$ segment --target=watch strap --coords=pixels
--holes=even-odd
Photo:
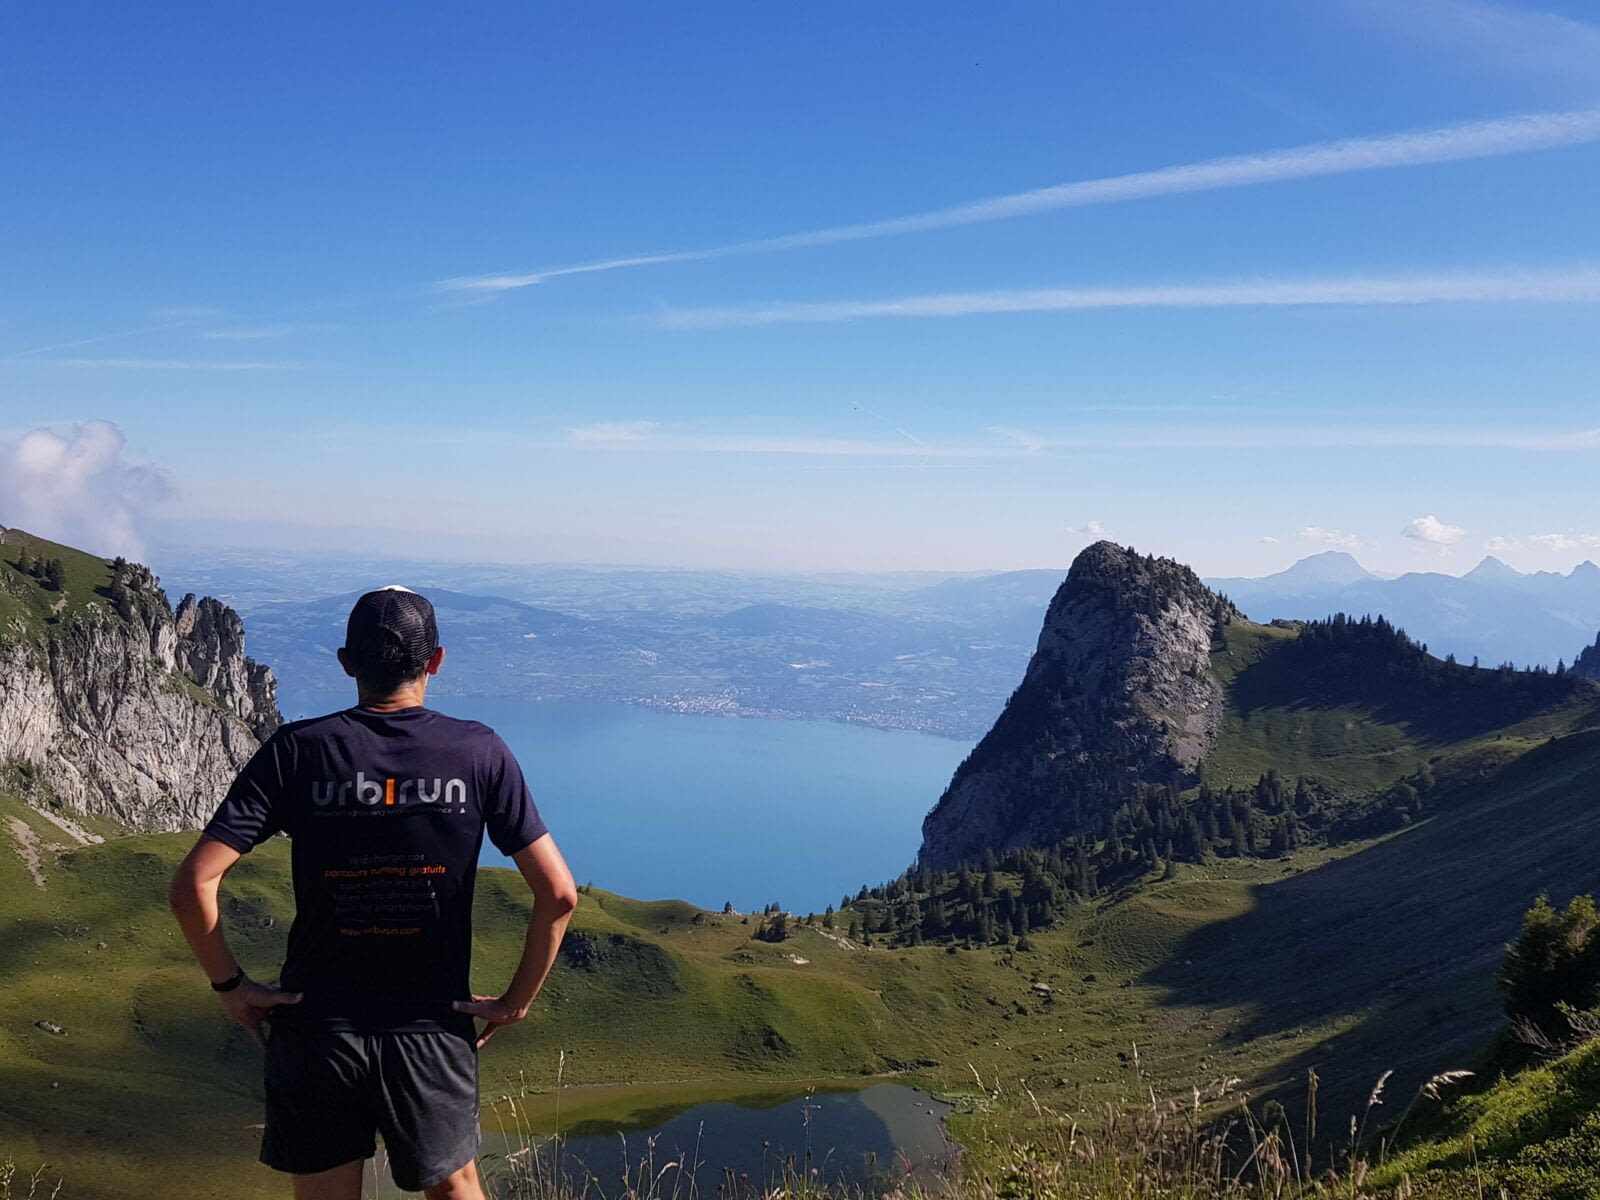
[[[219,993],[225,993],[236,989],[242,984],[246,977],[245,972],[241,969],[231,977],[221,982],[210,982],[212,990]]]

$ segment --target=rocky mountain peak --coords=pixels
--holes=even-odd
[[[1521,574],[1500,559],[1492,555],[1486,555],[1463,577],[1472,579],[1495,581],[1521,578]]]
[[[1023,679],[994,726],[959,769],[925,823],[920,861],[932,866],[948,867],[976,858],[985,850],[1044,844],[1094,828],[1105,813],[1143,784],[1185,785],[1214,741],[1223,710],[1223,691],[1210,672],[1210,655],[1219,627],[1240,615],[1232,604],[1206,587],[1188,566],[1103,541],[1082,550],[1048,608],[1036,650]]]

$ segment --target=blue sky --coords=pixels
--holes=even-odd
[[[1600,22],[1580,4],[1529,6],[1467,0],[1240,2],[1209,4],[525,6],[282,5],[260,8],[11,5],[0,29],[7,181],[0,198],[0,518],[115,550],[173,542],[342,548],[478,558],[717,565],[767,570],[1054,567],[1100,533],[1224,574],[1263,573],[1316,550],[1347,547],[1375,568],[1464,570],[1489,549],[1521,568],[1562,569],[1600,552],[1600,411]]]

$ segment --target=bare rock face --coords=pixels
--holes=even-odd
[[[276,704],[276,682],[271,670],[244,655],[244,623],[236,612],[210,596],[197,600],[193,593],[185,594],[174,615],[176,666],[199,686],[219,699],[248,725],[259,740],[264,740],[282,722]]]
[[[1104,540],[1081,551],[1048,609],[1038,645],[1022,681],[996,723],[960,767],[924,824],[920,863],[945,869],[978,859],[985,851],[1052,844],[1070,835],[1091,832],[1142,784],[1183,787],[1195,782],[1197,766],[1213,745],[1223,712],[1223,690],[1210,671],[1210,655],[1219,625],[1239,615],[1230,603],[1208,590],[1190,569],[1171,560],[1147,557]]]
[[[34,804],[54,804],[76,815],[109,819],[134,830],[169,830],[198,827],[209,817],[237,771],[280,721],[271,670],[243,656],[243,625],[236,613],[212,599],[186,598],[176,615],[149,570],[131,565],[121,568],[117,601],[98,599],[76,606],[43,630],[18,623],[0,630],[0,760],[9,784]]]

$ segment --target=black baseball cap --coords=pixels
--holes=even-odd
[[[439,644],[436,620],[432,604],[422,595],[399,585],[391,585],[361,595],[348,617],[345,649],[360,678],[373,684],[393,686],[420,675]]]

